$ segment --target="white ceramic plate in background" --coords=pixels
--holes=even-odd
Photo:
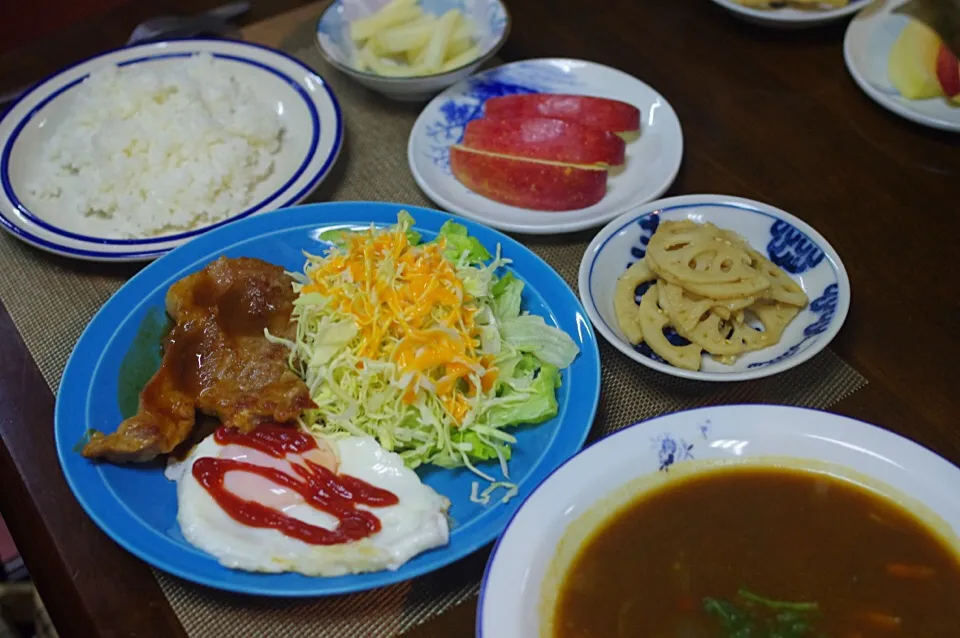
[[[590,446],[551,474],[524,502],[493,549],[481,586],[476,631],[477,638],[530,638],[541,635],[542,617],[541,603],[547,586],[557,587],[556,578],[545,579],[560,542],[571,524],[610,494],[638,479],[692,462],[713,461],[761,463],[766,458],[812,461],[816,469],[850,479],[850,473],[876,481],[906,502],[919,501],[956,534],[960,534],[960,500],[954,487],[960,483],[960,470],[932,452],[908,440],[866,423],[824,412],[784,406],[744,405],[703,408],[654,418],[615,433]],[[645,574],[636,574],[637,583],[644,583]],[[671,474],[664,472],[662,480],[669,481]]]
[[[848,27],[844,41],[844,56],[847,68],[855,81],[866,94],[880,105],[894,113],[919,124],[947,131],[960,132],[960,105],[952,104],[944,98],[936,98],[921,100],[911,100],[904,97],[895,89],[890,81],[887,70],[889,53],[896,39],[909,20],[907,16],[891,13],[894,9],[904,4],[906,0],[878,0],[857,16]]]
[[[595,63],[565,59],[541,59],[512,63],[478,74],[448,89],[429,103],[418,118],[411,132],[408,145],[408,161],[415,180],[428,197],[444,209],[476,220],[500,230],[536,234],[566,233],[600,225],[637,205],[658,198],[673,183],[680,166],[683,153],[683,135],[677,115],[667,100],[650,86],[621,71]],[[474,193],[452,176],[449,165],[449,147],[461,142],[467,122],[482,116],[483,103],[489,98],[516,93],[559,93],[589,95],[620,100],[636,106],[641,112],[641,129],[639,138],[627,144],[625,167],[608,178],[607,194],[597,204],[583,209],[561,212],[543,212],[505,205]]]
[[[324,11],[317,24],[316,42],[321,54],[333,66],[358,83],[390,98],[402,101],[425,101],[440,91],[464,79],[495,54],[508,38],[510,30],[510,18],[503,3],[498,0],[419,0],[425,12],[440,15],[451,9],[458,9],[476,25],[476,39],[479,55],[468,63],[449,72],[417,77],[387,77],[357,69],[354,64],[357,49],[348,32],[350,22],[368,16],[386,4],[388,0],[337,0]]]
[[[616,219],[598,233],[586,250],[579,271],[579,292],[586,312],[601,335],[616,348],[639,363],[671,375],[706,381],[737,381],[763,377],[785,371],[806,361],[824,348],[838,332],[848,312],[850,301],[850,285],[846,271],[837,253],[821,235],[806,223],[784,211],[762,203],[737,197],[716,195],[692,195],[664,199],[644,205]],[[635,261],[644,257],[647,243],[661,221],[688,219],[699,223],[708,222],[740,234],[756,249],[786,271],[802,287],[811,302],[785,329],[779,344],[739,356],[733,365],[722,365],[705,352],[701,371],[692,371],[672,366],[653,353],[646,344],[634,346],[624,337],[616,321],[613,302],[617,278]]]
[[[303,63],[274,49],[238,41],[198,38],[143,44],[107,52],[64,70],[33,87],[7,111],[0,124],[0,224],[19,239],[44,250],[74,258],[99,261],[135,261],[155,258],[197,235],[237,219],[295,204],[308,195],[330,171],[342,146],[344,129],[339,103],[323,79]],[[235,75],[244,77],[276,110],[287,133],[272,174],[255,188],[252,205],[223,221],[189,231],[141,239],[113,239],[85,229],[85,217],[68,218],[55,207],[35,201],[26,189],[32,169],[40,161],[42,146],[71,107],[75,88],[94,70],[110,65],[175,65],[198,53],[208,53],[231,65]]]
[[[777,28],[805,28],[819,26],[843,19],[863,9],[868,4],[868,0],[852,0],[844,7],[833,9],[823,9],[817,8],[805,9],[792,6],[785,6],[780,8],[760,9],[746,7],[733,0],[713,0],[713,2],[723,7],[736,16],[746,21],[765,26]]]

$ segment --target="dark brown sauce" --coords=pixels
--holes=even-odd
[[[219,292],[216,281],[205,272],[197,273],[190,300],[194,307],[182,309],[191,314],[213,314],[220,331],[220,337],[231,340],[262,336],[266,328],[276,334],[289,326],[292,307],[278,309],[271,300],[270,284],[253,277],[243,280],[234,281],[226,290]],[[203,351],[210,351],[211,344],[204,345],[204,340],[208,338],[203,321],[188,321],[172,329],[167,341],[165,354],[167,358],[166,373],[170,376],[173,387],[189,394],[196,394],[210,383],[204,376],[214,372],[205,370],[203,364]]]
[[[707,598],[737,602],[741,588],[774,601],[813,601],[819,607],[808,636],[835,638],[886,636],[909,638],[957,638],[960,634],[960,547],[951,547],[910,513],[890,501],[851,483],[814,473],[774,468],[718,469],[675,482],[626,506],[584,543],[562,583],[554,613],[554,637],[725,638],[731,634],[704,607]]]

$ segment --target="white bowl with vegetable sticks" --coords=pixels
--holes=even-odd
[[[503,4],[497,0],[337,0],[322,15],[317,26],[317,42],[320,52],[331,65],[364,86],[393,99],[408,101],[424,100],[468,76],[495,54],[507,39],[510,28],[510,18]]]

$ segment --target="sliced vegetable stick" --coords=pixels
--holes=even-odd
[[[475,44],[474,39],[475,27],[472,22],[464,16],[461,16],[452,34],[446,50],[445,59],[456,57]]]
[[[368,17],[350,23],[350,34],[352,39],[357,42],[362,42],[374,36],[378,32],[389,27],[416,19],[423,15],[423,10],[417,4],[410,5],[408,0],[404,0],[404,4],[394,5],[389,5],[380,11]]]
[[[376,66],[379,59],[374,51],[372,45],[369,41],[365,46],[360,49],[358,53],[358,66],[359,70],[364,71],[368,70],[377,74]]]
[[[371,40],[376,41],[378,45],[378,51],[383,54],[401,53],[413,49],[418,50],[428,43],[436,27],[436,20],[411,26],[409,23],[387,29],[376,34]]]
[[[429,74],[421,65],[414,65],[412,66],[389,61],[383,58],[373,56],[367,58],[365,61],[374,73],[387,77],[410,77]]]
[[[420,48],[412,49],[406,51],[406,60],[408,64],[412,65],[416,64],[418,59],[422,59],[424,47],[418,47]]]
[[[472,46],[456,56],[446,61],[441,68],[442,72],[450,71],[465,65],[479,57],[480,53],[478,46]]]
[[[424,50],[422,63],[429,73],[438,71],[443,63],[443,58],[452,32],[452,28],[460,12],[454,9],[446,12],[440,19],[437,24],[436,29]]]

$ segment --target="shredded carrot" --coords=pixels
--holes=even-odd
[[[932,578],[936,575],[936,571],[932,568],[927,566],[901,563],[888,563],[885,567],[885,571],[892,576],[903,579],[914,580],[924,580]]]

